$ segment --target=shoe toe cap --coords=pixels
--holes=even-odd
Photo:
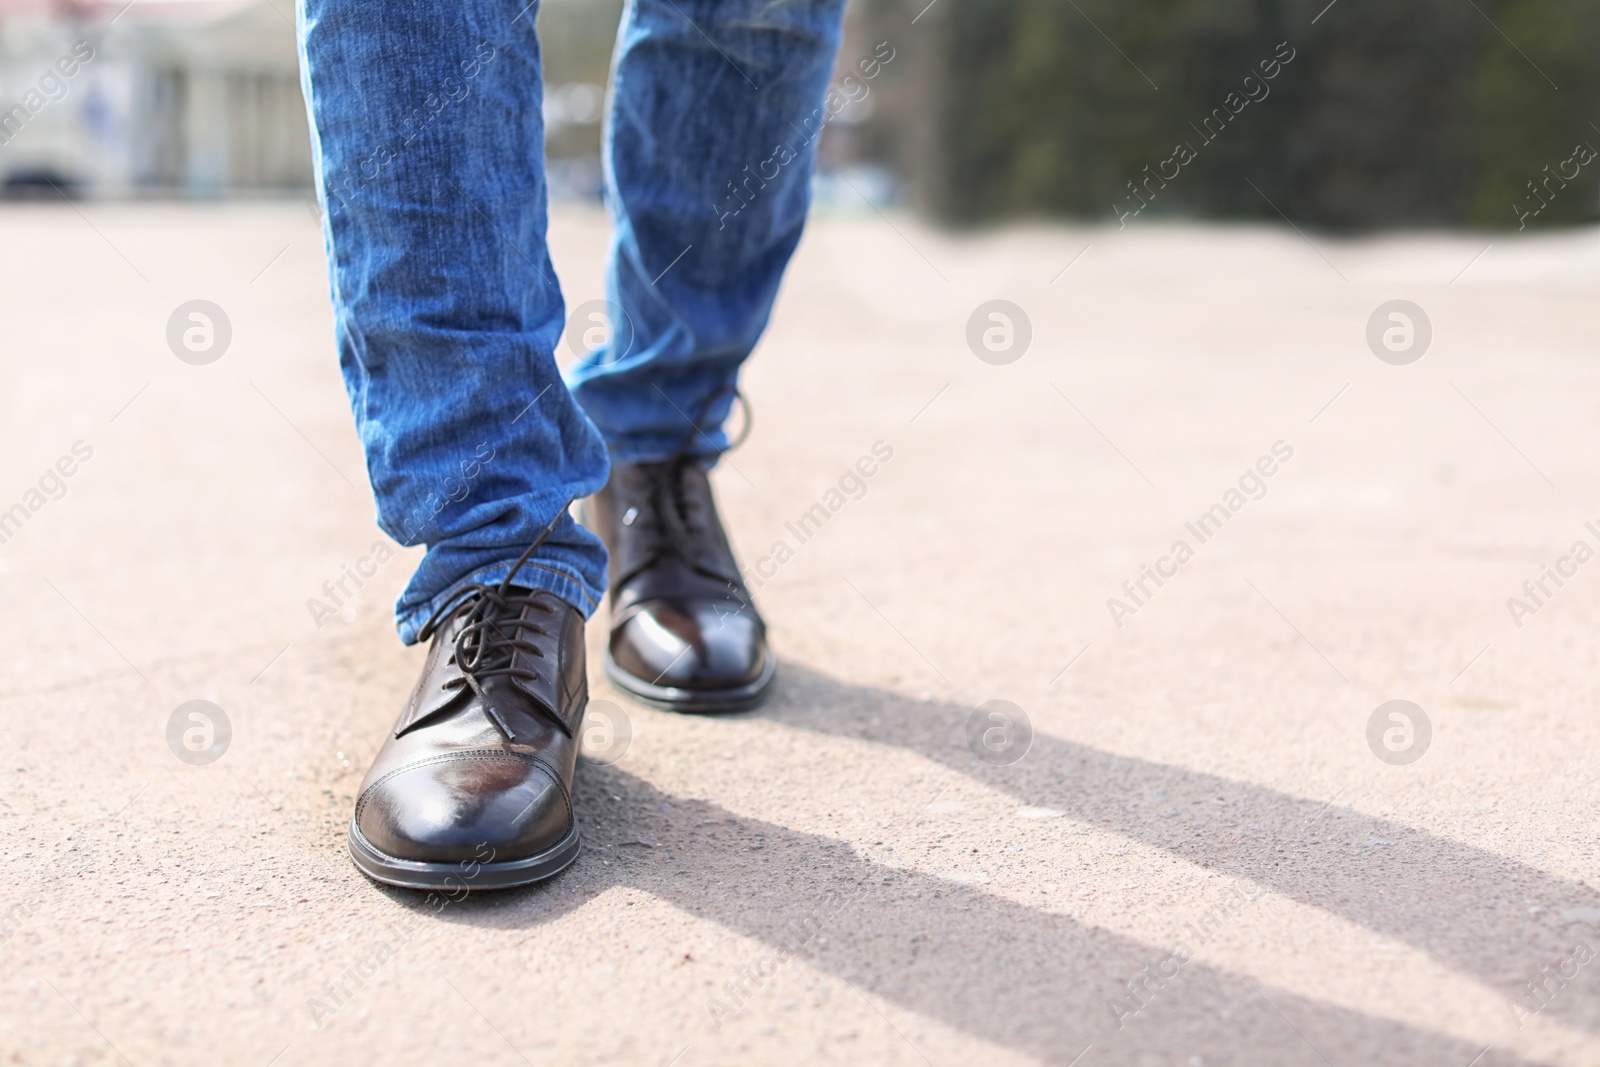
[[[573,820],[567,795],[552,772],[535,761],[510,755],[488,754],[436,758],[397,769],[367,788],[357,803],[356,824],[371,846],[397,859],[434,863],[468,861],[481,864],[532,857],[556,845],[569,831]]]
[[[726,604],[711,601],[683,603],[655,602],[645,605],[612,633],[610,646],[613,660],[622,670],[653,685],[698,690],[728,688],[748,684],[762,675],[769,654],[761,621],[752,614],[730,609]]]

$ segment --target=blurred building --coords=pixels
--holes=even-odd
[[[73,0],[0,0],[0,182],[11,196],[74,194],[102,197],[211,197],[308,193],[314,188],[308,127],[299,79],[291,0]],[[547,84],[544,109],[552,197],[596,199],[601,195],[600,134],[611,54],[622,0],[544,0],[538,16]],[[891,115],[903,116],[911,103],[909,61],[899,52],[864,97],[830,117],[821,145],[820,199],[845,204],[895,199],[900,182],[886,164],[895,150],[885,137],[901,123],[869,123],[887,97]],[[853,14],[839,71],[848,75],[884,36]]]
[[[57,195],[51,187],[87,195],[205,197],[307,193],[314,187],[308,125],[299,78],[291,0],[114,0],[108,3],[0,0],[0,181],[9,195]],[[597,198],[600,189],[599,132],[612,43],[622,0],[545,0],[539,18],[549,85],[545,105],[553,196]]]
[[[279,9],[272,0],[140,0],[124,8],[8,2],[0,6],[0,178],[13,195],[56,187],[96,195],[154,195],[213,196],[303,191],[311,189],[311,153],[289,5]]]

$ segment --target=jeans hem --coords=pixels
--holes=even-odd
[[[575,570],[558,562],[542,560],[536,557],[525,562],[519,572],[515,584],[555,595],[581,612],[586,619],[592,617],[604,595],[604,589],[598,590],[587,584]],[[464,587],[472,582],[495,586],[503,581],[515,563],[515,558],[482,567],[464,577],[452,587],[424,604],[411,609],[397,612],[397,626],[402,642],[407,645],[415,644],[419,639],[421,629],[434,612],[462,595]]]

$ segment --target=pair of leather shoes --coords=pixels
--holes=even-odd
[[[580,841],[571,798],[587,696],[583,615],[554,595],[513,586],[509,577],[498,586],[470,584],[422,629],[433,640],[420,681],[360,787],[347,845],[358,868],[381,883],[452,892],[521,886],[553,876],[576,860]],[[609,484],[590,501],[584,517],[610,549],[611,627],[604,661],[607,676],[619,689],[646,703],[672,711],[717,712],[749,708],[766,696],[776,663],[717,514],[705,466],[685,454],[662,463],[614,464]],[[548,535],[547,529],[510,571],[515,574]]]

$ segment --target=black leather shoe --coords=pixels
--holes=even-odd
[[[751,600],[717,513],[706,469],[694,457],[684,456],[662,463],[614,463],[607,486],[587,502],[585,520],[610,550],[610,632],[605,657],[606,676],[621,690],[651,706],[685,712],[725,712],[750,708],[764,699],[774,678],[777,663],[766,642],[765,625]]]
[[[371,878],[400,887],[451,891],[503,888],[540,881],[564,870],[579,854],[579,833],[572,809],[572,786],[587,695],[583,615],[553,594],[504,585],[469,585],[467,595],[438,628],[432,619],[423,632],[435,634],[421,680],[362,783],[347,841],[354,863]]]

